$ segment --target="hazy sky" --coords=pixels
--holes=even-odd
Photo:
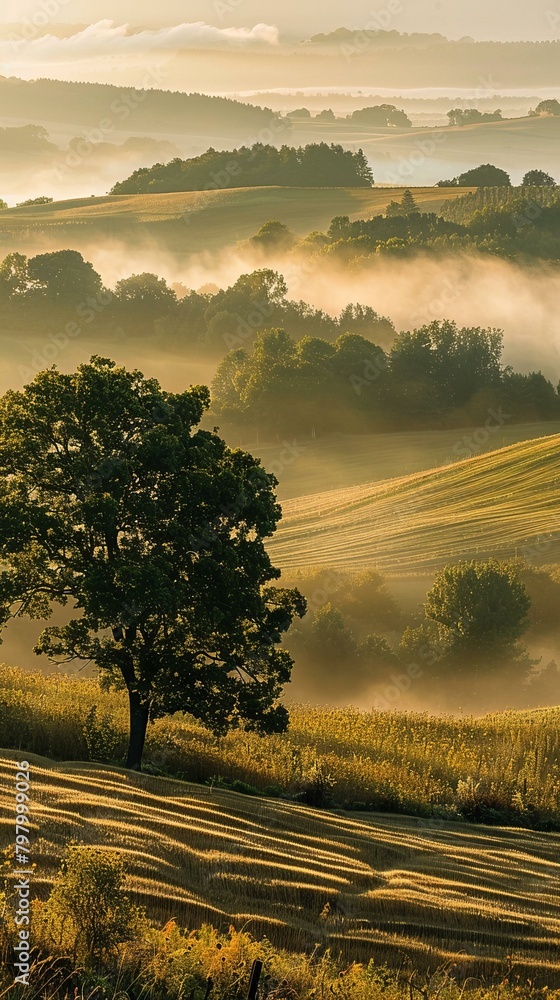
[[[186,22],[201,21],[221,27],[235,26],[252,27],[260,22],[278,26],[284,35],[301,37],[339,27],[387,26],[402,31],[437,31],[450,37],[470,35],[476,38],[515,39],[548,39],[560,37],[560,0],[320,0],[231,0],[161,0],[157,5],[150,0],[52,0],[4,0],[1,6],[0,21],[10,22],[45,14],[59,21],[83,24],[105,18],[153,28]]]

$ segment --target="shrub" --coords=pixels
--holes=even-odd
[[[88,967],[99,968],[122,942],[132,939],[141,922],[142,912],[132,904],[124,888],[125,866],[119,852],[75,845],[69,848],[47,903],[38,905],[35,916],[40,943],[71,951],[74,963],[78,961]]]

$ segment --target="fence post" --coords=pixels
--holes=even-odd
[[[259,960],[255,960],[252,967],[251,975],[247,997],[247,1000],[256,1000],[259,981],[262,973],[263,963]]]

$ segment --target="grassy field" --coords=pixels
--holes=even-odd
[[[219,739],[190,717],[177,716],[157,721],[149,726],[146,760],[161,773],[202,783],[218,776],[229,784],[238,780],[259,790],[296,795],[303,789],[315,788],[313,777],[318,771],[330,774],[334,784],[331,801],[341,805],[443,818],[476,817],[531,825],[531,812],[536,823],[560,825],[560,708],[500,712],[480,717],[442,717],[419,713],[292,705],[290,727],[286,734],[263,737],[239,730]],[[126,750],[128,717],[126,699],[122,693],[101,691],[97,679],[43,674],[0,665],[0,744],[62,760],[122,761]],[[422,672],[414,681],[414,691],[421,690],[426,681]],[[392,693],[391,704],[399,704]]]
[[[553,561],[558,539],[560,456],[560,434],[523,442],[439,468],[378,483],[334,490],[286,501],[283,505],[284,517],[268,548],[276,564],[285,570],[314,565],[345,567],[375,566],[387,573],[428,571],[458,558],[529,556],[535,562],[540,552],[544,561]]]
[[[558,166],[557,146],[560,136],[560,118],[548,117],[523,117],[466,126],[404,129],[368,130],[356,127],[355,123],[339,122],[334,127],[316,122],[295,124],[293,136],[294,145],[322,141],[352,142],[362,147],[373,167],[374,175],[378,183],[387,183],[393,176],[402,177],[402,182],[416,185],[435,184],[438,180],[453,177],[481,163],[492,163],[508,171],[514,183],[518,183],[522,175],[538,161],[540,167],[557,176]]]
[[[300,438],[275,445],[261,446],[253,440],[239,439],[231,435],[231,446],[242,446],[261,459],[265,467],[276,473],[279,480],[278,496],[283,501],[305,495],[329,490],[362,485],[433,469],[450,461],[458,441],[464,447],[464,439],[472,439],[475,428],[396,432],[377,434],[334,434],[322,439]],[[560,432],[560,422],[547,422],[520,424],[506,424],[476,444],[477,453],[482,454],[503,446]]]
[[[61,247],[70,240],[75,249],[92,241],[110,238],[137,242],[152,241],[181,257],[206,250],[214,252],[251,237],[266,220],[277,219],[302,236],[313,230],[325,230],[334,216],[343,215],[359,218],[382,212],[395,195],[394,188],[302,188],[263,187],[213,191],[96,197],[57,202],[44,206],[0,211],[0,248],[33,247],[37,240],[47,238]],[[414,189],[415,197],[425,210],[437,211],[447,200],[472,189],[439,189],[430,187]]]
[[[559,979],[560,963],[557,946],[560,924],[557,897],[560,872],[558,835],[364,813],[361,818],[270,799],[256,799],[229,791],[128,772],[114,767],[66,762],[60,765],[28,753],[32,768],[32,808],[34,823],[35,888],[44,895],[55,873],[67,840],[122,849],[131,877],[131,891],[161,925],[172,917],[192,928],[207,922],[226,930],[230,923],[289,951],[305,951],[317,944],[330,947],[346,959],[401,965],[407,958],[416,969],[425,969],[454,958],[458,975],[492,975],[507,965],[506,956],[514,955],[516,972]],[[22,754],[0,752],[2,841],[10,842],[14,762]]]

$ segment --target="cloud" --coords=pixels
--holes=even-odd
[[[184,23],[171,27],[132,33],[127,25],[118,25],[113,21],[105,18],[68,37],[62,38],[49,34],[39,37],[25,37],[25,32],[12,34],[9,40],[0,42],[0,58],[6,58],[13,62],[48,64],[120,57],[135,59],[144,56],[168,55],[181,50],[273,46],[279,44],[279,32],[277,27],[262,23],[257,24],[252,27],[220,28],[202,22]]]

